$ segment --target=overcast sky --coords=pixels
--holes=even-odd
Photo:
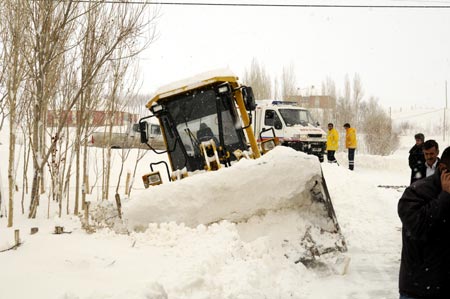
[[[366,99],[371,96],[377,97],[385,107],[413,106],[441,108],[446,106],[445,81],[450,79],[450,1],[335,1],[331,3],[347,4],[430,5],[449,6],[449,8],[336,8],[209,6],[184,6],[162,5],[157,25],[159,38],[141,56],[140,65],[145,79],[143,91],[150,92],[162,85],[215,68],[228,67],[241,78],[254,57],[264,65],[273,78],[280,75],[283,66],[294,65],[298,87],[304,94],[314,84],[317,93],[326,77],[331,77],[336,83],[337,88],[342,91],[346,73],[352,78],[356,72],[360,75]],[[319,1],[275,1],[271,3],[317,4]],[[217,4],[226,0],[209,0]],[[254,3],[259,1],[247,1],[244,3]]]

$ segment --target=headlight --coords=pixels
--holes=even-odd
[[[217,93],[220,94],[228,93],[230,92],[230,88],[229,84],[226,83],[221,85],[217,87]]]
[[[157,104],[152,106],[151,105],[150,109],[152,113],[156,115],[162,111],[163,110],[163,106],[159,104]]]
[[[303,140],[307,140],[308,139],[308,135],[306,134],[300,134],[300,138],[298,139]]]

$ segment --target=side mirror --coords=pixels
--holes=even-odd
[[[274,128],[278,130],[282,129],[283,127],[283,126],[280,120],[275,120],[274,123]]]
[[[256,104],[253,92],[251,87],[243,87],[242,90],[243,97],[246,110],[249,111],[254,111],[256,108]]]
[[[316,127],[319,127],[320,125],[319,121],[316,121],[315,125],[316,123]]]
[[[142,122],[139,122],[139,126],[140,138],[141,143],[147,143],[148,141],[147,131],[148,129],[148,123],[144,121],[140,121]]]

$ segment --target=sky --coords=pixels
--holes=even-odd
[[[159,38],[139,56],[143,82],[142,92],[151,92],[165,84],[216,68],[228,67],[240,77],[249,69],[252,59],[256,58],[274,79],[280,77],[283,67],[294,66],[298,91],[304,95],[321,94],[321,84],[328,76],[335,81],[337,89],[342,93],[346,75],[352,80],[355,74],[359,74],[363,87],[365,99],[375,96],[384,107],[409,107],[442,108],[446,106],[446,80],[450,80],[450,8],[351,8],[259,7],[162,5],[156,28]],[[313,3],[367,5],[450,5],[450,1],[335,1],[331,2],[317,1],[281,1],[265,3],[309,4]],[[260,3],[263,1],[248,1],[244,3]]]

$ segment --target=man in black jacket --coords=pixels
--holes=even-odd
[[[403,225],[402,230],[402,248],[399,283],[400,298],[421,299],[450,299],[450,166],[450,147],[447,147],[443,153],[437,169],[433,175],[417,181],[406,189],[398,203],[398,213]]]
[[[411,169],[411,178],[410,182],[411,184],[416,181],[422,178],[426,177],[425,156],[424,158],[423,147],[425,137],[421,132],[415,135],[416,144],[409,150],[409,166]]]
[[[438,159],[439,152],[439,148],[438,143],[434,140],[430,139],[430,140],[425,141],[423,145],[423,152],[425,159],[425,169],[426,177],[433,175],[435,171],[438,167],[437,166],[439,163],[439,157]]]

